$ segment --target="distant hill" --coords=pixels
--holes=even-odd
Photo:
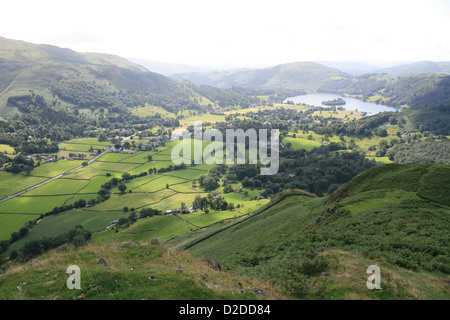
[[[198,84],[203,84],[225,88],[238,87],[255,87],[278,88],[304,90],[311,92],[315,91],[327,80],[350,76],[337,69],[332,68],[313,62],[295,62],[267,68],[249,69],[242,69],[201,73],[192,73],[176,74],[175,76],[183,78]]]
[[[129,58],[129,60],[142,66],[146,68],[147,70],[165,75],[166,76],[172,76],[178,73],[188,73],[201,72],[212,71],[209,69],[207,69],[189,65],[185,64],[171,63],[162,62],[135,58]]]
[[[48,45],[39,45],[0,37],[0,116],[13,116],[18,110],[8,105],[8,98],[16,96],[29,95],[31,91],[36,94],[43,96],[48,103],[53,102],[56,106],[60,100],[75,106],[96,105],[100,100],[106,108],[110,103],[111,97],[130,91],[141,96],[150,94],[157,95],[170,95],[177,94],[181,96],[186,95],[185,87],[180,81],[175,81],[157,73],[150,72],[143,67],[115,55],[94,53],[79,53],[69,49]]]
[[[389,68],[379,69],[373,72],[378,73],[385,73],[390,74],[395,76],[399,76],[415,74],[434,73],[450,74],[450,62],[441,62],[425,61],[415,62],[415,63],[400,65]]]

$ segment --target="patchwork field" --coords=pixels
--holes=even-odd
[[[9,183],[0,185],[0,194],[8,195],[7,192],[23,190],[62,173],[67,172],[64,176],[15,198],[0,203],[0,217],[2,224],[0,231],[0,239],[9,239],[11,233],[17,231],[28,221],[37,219],[40,215],[50,211],[59,206],[72,204],[81,199],[88,201],[97,198],[97,194],[104,184],[114,177],[121,178],[124,173],[138,175],[149,170],[167,168],[174,164],[171,160],[172,149],[177,145],[189,143],[192,150],[198,146],[202,151],[212,142],[194,140],[190,141],[172,141],[156,150],[138,152],[131,154],[107,153],[86,167],[81,167],[82,160],[73,161],[61,160],[55,163],[43,164],[33,170],[30,176],[0,172],[0,177]],[[183,202],[186,206],[191,206],[195,196],[200,195],[205,198],[208,194],[197,186],[193,187],[193,180],[207,174],[214,165],[203,164],[194,166],[190,165],[185,169],[155,174],[149,174],[123,182],[128,188],[122,195],[117,186],[111,190],[111,197],[107,201],[82,209],[74,209],[46,217],[23,238],[13,245],[8,252],[23,245],[25,241],[42,238],[44,236],[54,236],[66,232],[78,224],[92,231],[101,230],[118,218],[127,216],[131,213],[125,211],[124,207],[138,210],[149,207],[164,211],[181,207]],[[228,203],[239,204],[239,208],[231,211],[212,211],[208,213],[198,212],[177,216],[156,216],[137,223],[126,232],[142,232],[138,237],[149,239],[155,236],[165,240],[217,222],[246,214],[266,203],[269,200],[252,200],[261,190],[247,190],[247,195],[236,193],[223,194]],[[82,149],[96,144],[92,138],[71,140],[70,144]],[[113,237],[127,239],[130,234],[106,231],[98,239]],[[232,189],[236,190],[241,184],[235,184]],[[217,191],[222,192],[222,185]],[[80,167],[72,172],[67,171]]]

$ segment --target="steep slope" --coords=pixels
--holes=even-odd
[[[410,289],[402,293],[390,291],[383,298],[407,298],[418,297],[429,289],[437,295],[439,291],[425,280],[427,271],[443,276],[441,283],[448,281],[450,260],[449,251],[450,218],[448,197],[450,182],[450,168],[446,166],[423,164],[419,165],[386,165],[367,170],[336,191],[329,199],[304,197],[292,195],[251,219],[217,230],[210,237],[207,230],[192,239],[187,235],[169,242],[182,248],[187,246],[192,254],[218,260],[237,272],[245,274],[259,275],[293,291],[299,296],[307,296],[320,289],[325,294],[331,287],[317,287],[310,284],[320,278],[321,273],[339,269],[345,263],[334,261],[348,252],[356,253],[358,262],[364,260],[372,264],[380,264],[388,270],[408,270],[424,281],[424,286],[416,297]],[[444,292],[449,293],[449,288],[443,285]]]

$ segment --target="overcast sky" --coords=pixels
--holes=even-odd
[[[311,1],[289,0],[256,0],[161,0],[157,1],[131,0],[124,1],[76,0],[43,0],[35,1],[15,0],[2,2],[2,12],[0,20],[0,36],[37,43],[52,44],[84,52],[88,51],[116,54],[124,57],[196,65],[246,66],[266,66],[297,61],[389,60],[406,61],[432,60],[437,61],[450,60],[450,0],[317,0]]]

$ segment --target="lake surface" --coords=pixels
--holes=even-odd
[[[371,115],[386,111],[398,111],[400,110],[389,106],[367,102],[353,98],[345,97],[337,94],[321,93],[314,93],[287,98],[284,102],[291,101],[297,104],[304,104],[321,107],[330,107],[322,104],[323,101],[327,101],[332,100],[339,98],[345,100],[346,104],[341,106],[335,106],[338,107],[342,107],[347,110],[356,110],[361,112],[365,112],[369,115]]]

